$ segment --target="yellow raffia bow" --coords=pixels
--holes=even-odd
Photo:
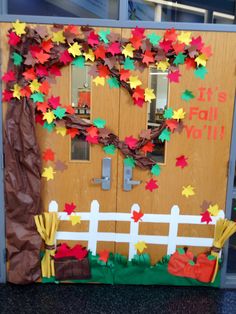
[[[59,224],[58,213],[54,212],[49,212],[51,213],[46,212],[41,215],[38,215],[34,217],[35,222],[37,229],[38,232],[45,243],[45,253],[41,261],[42,277],[46,277],[49,278],[56,275],[55,274],[54,261],[51,257],[55,255],[55,249],[56,251],[55,242],[55,238],[57,229]]]
[[[218,271],[219,263],[219,254],[224,245],[224,244],[229,237],[236,232],[236,223],[232,221],[225,219],[219,219],[216,224],[215,229],[213,245],[211,252],[211,255],[215,256],[217,260],[216,261],[213,277],[211,282],[214,282],[216,276]]]

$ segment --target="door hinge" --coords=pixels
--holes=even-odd
[[[1,155],[1,162],[0,160],[1,164],[1,169],[4,169],[5,167],[5,155],[3,152]]]

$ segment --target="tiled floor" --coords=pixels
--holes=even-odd
[[[204,288],[176,287],[150,286],[120,286],[98,285],[48,285],[38,284],[26,286],[0,285],[0,314],[25,313],[36,314],[41,313],[60,314],[79,313],[77,314],[90,313],[88,314],[119,313],[125,314],[134,313],[140,313],[151,314],[153,313],[194,314],[198,313],[203,314],[219,313],[232,314],[236,314],[236,290],[223,290]]]

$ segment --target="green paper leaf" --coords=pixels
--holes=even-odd
[[[119,86],[120,86],[118,81],[115,77],[111,77],[107,79],[107,83],[108,83],[110,88],[119,88]]]
[[[185,254],[185,250],[182,248],[177,248],[177,252],[181,255]]]
[[[235,207],[232,209],[236,211],[236,207]]]
[[[175,65],[184,64],[186,56],[187,55],[182,54],[184,53],[179,53],[174,60],[174,62],[173,62]]]
[[[194,70],[194,73],[195,77],[202,79],[202,80],[205,79],[206,74],[208,73],[207,69],[203,66],[201,67],[200,67]]]
[[[169,108],[165,109],[163,117],[166,119],[171,119],[173,115],[173,109],[172,108]]]
[[[19,54],[15,52],[12,54],[12,57],[14,65],[18,66],[19,64],[20,66],[23,60],[22,56]]]
[[[83,56],[79,56],[77,57],[73,60],[72,65],[76,66],[74,67],[83,68],[85,65],[85,58]]]
[[[186,90],[181,94],[181,97],[183,100],[188,101],[196,97],[193,95],[192,91]]]
[[[65,115],[66,109],[59,106],[54,110],[53,111],[53,112],[57,118],[62,119]]]
[[[160,134],[158,138],[159,138],[159,140],[163,142],[166,141],[170,141],[170,137],[171,131],[170,132],[167,128],[163,130],[161,134]]]
[[[195,264],[193,260],[190,260],[188,261],[189,265],[190,265],[194,266]]]
[[[106,154],[109,154],[114,155],[115,153],[116,148],[115,147],[112,143],[111,145],[104,146],[103,149]]]
[[[104,128],[106,123],[106,120],[99,118],[97,118],[93,120],[93,124],[98,128]]]
[[[124,164],[127,166],[134,168],[135,166],[135,161],[133,157],[129,157],[129,156],[124,159]]]
[[[160,174],[160,170],[161,172],[160,166],[157,164],[156,164],[152,166],[151,173],[156,176],[159,176]]]
[[[208,255],[207,259],[208,257],[208,260],[215,260],[217,258],[213,255]]]
[[[50,124],[46,121],[45,120],[43,127],[44,129],[48,129],[46,130],[51,133],[54,129],[55,125],[54,123],[50,123]]]
[[[163,36],[160,36],[153,32],[153,33],[147,35],[147,37],[150,41],[153,46],[154,44],[154,46],[158,44],[162,37]]]
[[[124,65],[124,69],[127,70],[134,70],[135,68],[134,64],[134,60],[133,60],[128,57],[125,59]]]
[[[109,44],[109,39],[108,41],[107,36],[108,35],[112,32],[111,31],[110,29],[105,29],[107,30],[102,30],[98,32],[100,39],[100,41],[102,41],[107,44],[108,42]]]
[[[33,93],[30,98],[33,99],[33,102],[43,102],[44,100],[44,94],[43,94],[39,92],[37,93]]]

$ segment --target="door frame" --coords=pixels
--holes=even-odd
[[[127,28],[142,27],[148,29],[168,29],[174,27],[181,30],[219,32],[236,32],[236,25],[228,24],[211,24],[189,23],[180,23],[145,21],[134,21],[128,20],[128,0],[122,0],[122,5],[120,2],[119,15],[119,19],[115,20],[103,19],[71,18],[50,16],[50,23],[61,24],[87,25],[101,27],[110,27]],[[6,283],[6,247],[5,224],[4,190],[4,164],[3,139],[2,102],[1,94],[2,96],[1,56],[0,54],[0,126],[2,130],[0,133],[0,283]],[[235,108],[234,117],[234,127],[232,132],[231,149],[228,176],[226,211],[226,217],[231,217],[232,187],[234,173],[233,172],[233,160],[235,163],[236,147],[233,147],[232,143],[236,141],[236,110]],[[5,5],[0,8],[0,23],[9,22],[13,22],[18,19],[27,23],[40,24],[48,24],[49,16],[12,15],[7,15],[7,5]],[[228,242],[223,250],[225,262],[222,269],[221,287],[236,287],[236,274],[226,274],[226,267],[228,255]],[[235,100],[235,107],[236,109],[236,98]]]

